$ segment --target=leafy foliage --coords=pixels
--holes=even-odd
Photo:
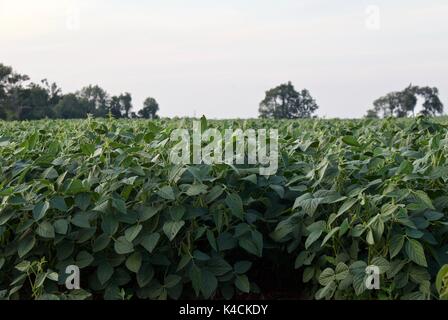
[[[425,299],[436,297],[445,282],[436,278],[438,270],[448,262],[448,234],[447,153],[448,141],[446,119],[430,120],[420,117],[416,119],[343,121],[331,120],[272,121],[268,120],[238,121],[206,121],[209,128],[279,128],[281,159],[277,174],[266,178],[248,165],[174,165],[169,162],[170,132],[179,127],[192,128],[189,120],[128,121],[120,120],[49,120],[30,122],[0,122],[0,297],[6,299],[130,299],[229,298],[248,293],[264,293],[267,278],[259,275],[265,269],[272,278],[285,276],[290,283],[299,282],[295,292],[319,299]],[[81,290],[69,291],[64,287],[66,266],[73,264],[81,268]],[[381,290],[367,290],[365,286],[365,270],[368,265],[377,265],[381,272]]]

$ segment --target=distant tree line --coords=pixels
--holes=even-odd
[[[154,98],[148,97],[144,102],[142,107],[137,113],[133,111],[132,98],[131,94],[127,92],[117,95],[111,96],[103,89],[96,85],[89,85],[74,93],[63,94],[60,88],[54,83],[50,83],[45,79],[38,83],[30,82],[28,76],[17,73],[11,67],[0,64],[0,119],[11,120],[30,120],[46,118],[58,118],[67,119],[86,118],[89,114],[96,117],[137,118],[154,119],[158,118],[159,105]],[[391,117],[406,117],[415,115],[415,110],[419,97],[423,99],[421,114],[429,116],[435,116],[443,113],[443,105],[438,96],[440,91],[434,87],[423,87],[410,85],[403,90],[390,93],[374,101],[373,106],[367,113],[366,117],[370,118]],[[312,118],[319,107],[307,88],[297,91],[290,81],[267,91],[259,106],[259,118],[287,119]]]
[[[74,93],[63,94],[61,89],[54,83],[50,83],[45,79],[38,83],[30,82],[28,76],[17,73],[11,67],[0,64],[0,119],[9,120],[33,120],[46,118],[59,119],[72,119],[85,118],[89,115],[97,117],[106,117],[111,116],[115,118],[140,118],[153,119],[158,118],[159,105],[155,99],[150,97],[145,100],[143,106],[136,114],[133,110],[132,97],[130,93],[126,92],[119,95],[110,95],[103,89],[96,85],[89,85]]]
[[[366,117],[370,118],[391,117],[403,117],[414,116],[419,97],[423,99],[422,108],[420,114],[428,116],[434,116],[443,114],[443,105],[439,97],[439,92],[437,88],[433,87],[423,87],[410,85],[402,91],[392,92],[374,101],[372,109],[368,110]],[[314,113],[319,108],[315,100],[307,89],[297,91],[292,84],[289,82],[266,91],[264,99],[260,102],[259,111],[260,118],[289,119],[308,118],[312,117]]]
[[[428,116],[434,116],[443,114],[444,107],[438,96],[439,92],[437,88],[433,87],[432,88],[427,86],[423,87],[415,86],[411,84],[402,91],[392,92],[384,96],[379,98],[373,102],[373,108],[368,110],[366,117],[370,118],[389,117],[402,117],[415,116],[415,110],[419,97],[423,99],[422,108],[420,114]]]

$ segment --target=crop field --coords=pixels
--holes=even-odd
[[[203,128],[228,129],[278,129],[278,169],[272,176],[261,175],[257,166],[245,164],[172,164],[169,154],[176,143],[170,139],[172,131],[181,128],[192,129],[192,119],[158,120],[47,120],[0,123],[0,299],[389,299],[437,299],[446,294],[447,280],[437,274],[448,262],[448,122],[446,118],[416,118],[408,119],[360,120],[202,120]],[[378,271],[378,286],[368,287],[369,266]],[[66,283],[78,268],[79,283],[70,288]]]

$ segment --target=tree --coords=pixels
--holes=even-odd
[[[20,91],[23,87],[23,83],[29,80],[28,76],[17,73],[9,66],[4,65],[0,62],[0,118],[11,120],[15,120],[19,119],[20,113],[20,105],[19,101]]]
[[[367,112],[366,118],[371,119],[377,119],[379,118],[378,114],[375,109],[369,109]]]
[[[92,114],[95,110],[89,101],[85,99],[79,98],[76,94],[70,93],[71,94],[64,95],[55,108],[56,113],[58,118],[69,119],[78,119],[87,118],[88,114]]]
[[[133,106],[132,105],[132,98],[130,93],[126,92],[127,93],[122,94],[119,96],[122,114],[125,118],[129,118],[130,116],[130,114],[129,113]]]
[[[378,115],[382,114],[383,117],[395,116],[396,117],[408,117],[410,114],[415,115],[415,109],[418,100],[418,96],[421,96],[424,100],[422,114],[427,115],[443,114],[443,105],[438,96],[438,89],[436,88],[414,86],[411,84],[402,91],[392,92],[374,101],[374,108],[367,112],[371,114],[375,113]]]
[[[438,114],[442,114],[444,109],[443,103],[440,100],[438,96],[439,92],[437,88],[433,87],[434,88],[426,87],[417,87],[415,91],[417,95],[420,95],[424,100],[423,105],[423,109],[421,112],[422,115],[430,116],[434,116]]]
[[[39,84],[31,83],[28,87],[20,90],[19,93],[19,102],[20,112],[18,116],[20,120],[35,120],[45,118],[52,118],[55,116],[53,106],[50,102],[50,96],[47,90]]]
[[[142,118],[149,119],[156,119],[160,117],[157,115],[158,109],[159,111],[159,106],[157,102],[154,98],[150,97],[149,97],[145,99],[143,108],[142,109],[138,111],[138,116]]]
[[[132,97],[130,93],[123,93],[125,94],[121,94],[118,96],[114,96],[110,99],[110,103],[109,108],[111,115],[116,118],[123,118],[121,117],[129,118],[130,116],[130,111],[132,108]]]
[[[77,94],[81,99],[84,99],[89,102],[94,110],[94,116],[99,117],[106,117],[109,111],[110,105],[109,106],[110,101],[109,94],[103,89],[97,85],[90,85],[81,89]]]
[[[261,118],[289,119],[304,118],[310,118],[314,112],[319,108],[307,89],[297,92],[291,82],[286,83],[288,84],[282,84],[266,92],[264,100],[260,103],[259,112]]]
[[[122,116],[121,111],[121,107],[120,100],[118,96],[112,96],[110,100],[109,107],[110,114],[115,118],[121,118]]]

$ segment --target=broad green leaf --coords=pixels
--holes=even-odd
[[[39,236],[45,238],[49,238],[51,239],[55,237],[55,231],[53,225],[47,221],[42,221],[44,222],[39,223],[38,228],[37,226],[36,232]]]
[[[112,276],[114,272],[114,268],[108,262],[104,262],[100,264],[97,269],[97,277],[101,284],[105,284]]]
[[[235,286],[241,291],[245,293],[249,293],[250,291],[250,283],[247,276],[245,275],[237,275],[235,281]]]
[[[325,286],[337,279],[336,278],[335,272],[334,270],[330,268],[327,268],[321,272],[319,276],[319,283],[323,286]]]
[[[50,205],[48,201],[43,201],[45,202],[41,202],[34,206],[33,212],[33,216],[34,220],[38,221],[43,218],[50,207]]]
[[[235,194],[229,194],[225,200],[225,202],[228,207],[231,211],[234,216],[238,218],[243,219],[244,214],[243,205],[242,201],[239,195]]]
[[[398,255],[402,248],[404,244],[404,236],[400,234],[396,234],[392,236],[389,248],[389,252],[390,256],[391,259]]]
[[[69,225],[68,221],[65,219],[59,219],[54,222],[54,229],[56,233],[64,235],[67,234],[68,229]]]
[[[352,136],[344,136],[342,139],[343,142],[347,144],[352,146],[359,147],[361,146],[357,140]]]
[[[127,241],[131,242],[138,236],[142,229],[142,225],[138,224],[137,224],[126,229],[125,233],[125,237]]]
[[[405,244],[405,250],[407,255],[409,259],[419,265],[424,266],[422,267],[427,267],[427,263],[423,247],[420,242],[414,239],[408,239]]]
[[[170,186],[164,186],[157,192],[157,196],[158,195],[162,198],[168,200],[175,200],[175,197],[173,188]]]
[[[358,200],[353,198],[350,198],[346,200],[339,209],[337,215],[337,217],[341,216],[343,214],[353,206]]]
[[[340,227],[336,227],[332,229],[325,237],[321,245],[322,248],[328,241],[329,240],[333,237],[334,234],[340,230]]]
[[[150,253],[152,253],[158,242],[160,238],[160,234],[158,233],[153,233],[153,234],[146,236],[142,239],[141,245]]]
[[[28,235],[23,239],[19,241],[17,249],[19,257],[21,258],[23,257],[34,247],[35,243],[35,237],[30,235]]]
[[[117,239],[114,244],[114,248],[117,254],[127,254],[133,252],[134,250],[133,244],[127,240],[124,236],[122,236]]]
[[[163,226],[163,230],[165,234],[171,242],[175,237],[182,228],[185,224],[185,222],[183,221],[168,221],[170,222],[166,222]]]
[[[134,252],[128,257],[125,264],[127,268],[131,271],[135,273],[138,273],[142,264],[142,255],[139,253],[141,252]]]
[[[205,269],[202,273],[202,280],[201,291],[205,299],[209,299],[216,290],[218,286],[218,282],[217,279],[214,274],[206,270]]]
[[[316,230],[310,234],[306,240],[305,244],[305,248],[308,249],[313,243],[319,239],[323,232],[322,230]]]

